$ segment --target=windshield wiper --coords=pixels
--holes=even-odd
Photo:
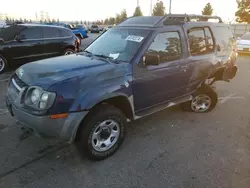
[[[89,51],[85,50],[82,52],[85,52],[89,54],[93,55],[93,53]]]
[[[101,54],[92,54],[95,56],[100,57],[105,59],[110,60],[115,63],[117,63],[117,61],[112,57]]]

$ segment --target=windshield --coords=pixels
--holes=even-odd
[[[250,33],[247,33],[245,34],[240,38],[243,40],[250,40]]]
[[[1,37],[4,41],[8,41],[16,39],[15,38],[20,32],[22,30],[26,27],[18,25],[17,25],[15,26],[11,26],[6,28],[2,28],[0,31],[0,39]]]
[[[149,30],[135,29],[115,28],[113,29],[108,31],[103,34],[90,45],[86,50],[87,51],[95,55],[102,55],[110,57],[118,61],[122,61],[127,62],[131,61],[131,60],[141,45],[146,37],[147,37],[150,31]]]

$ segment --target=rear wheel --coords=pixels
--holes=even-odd
[[[124,140],[126,133],[126,118],[120,110],[110,105],[104,104],[94,109],[88,117],[80,129],[78,134],[80,137],[76,145],[78,149],[82,154],[87,156],[88,159],[93,160],[103,160],[114,154],[119,148],[122,144]]]
[[[7,64],[8,66],[7,61],[1,54],[0,57],[0,74],[4,73],[7,69]]]
[[[69,55],[75,53],[75,51],[69,48],[65,50],[64,55]]]
[[[209,86],[207,85],[203,85],[194,93],[193,98],[192,100],[181,104],[181,108],[186,111],[192,111],[198,113],[204,113],[209,112],[214,109],[218,101],[218,97],[216,92]]]

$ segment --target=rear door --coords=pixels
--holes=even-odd
[[[210,27],[206,26],[202,27],[192,27],[187,29],[188,42],[190,51],[190,61],[194,68],[194,71],[189,83],[188,91],[192,92],[196,90],[200,83],[206,79],[210,75],[213,70],[214,65],[217,63],[215,41]]]
[[[191,77],[193,68],[190,65],[185,55],[186,43],[184,34],[181,28],[182,27],[170,26],[160,33],[153,37],[152,41],[145,53],[154,53],[160,56],[160,65],[149,65],[145,67],[135,68],[134,71],[134,78],[135,78],[133,87],[135,107],[135,111],[138,112],[150,107],[162,104],[163,103],[185,95],[187,93],[187,89],[190,77]]]
[[[60,35],[59,30],[55,27],[44,27],[42,28],[43,42],[43,49],[46,56],[47,57],[52,57],[60,55],[62,55],[61,47],[62,37]]]

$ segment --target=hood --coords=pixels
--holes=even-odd
[[[48,89],[51,85],[64,80],[76,77],[86,77],[92,74],[96,74],[99,72],[109,71],[111,69],[115,69],[119,65],[111,62],[110,63],[104,60],[83,55],[79,54],[72,54],[72,55],[56,57],[38,61],[26,64],[20,67],[16,72],[19,77],[27,84],[31,86],[39,86],[44,89]]]
[[[250,40],[240,40],[242,39],[238,40],[238,44],[245,45],[250,45]]]

